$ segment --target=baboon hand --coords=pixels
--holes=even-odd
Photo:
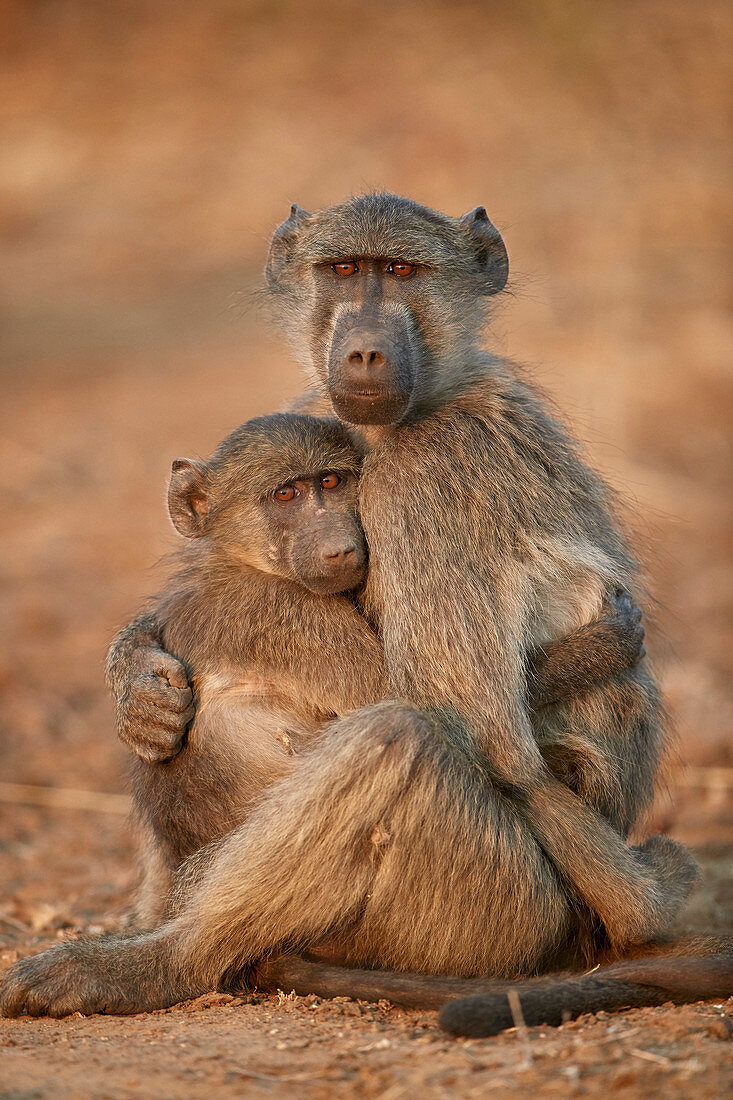
[[[119,738],[147,763],[162,763],[175,757],[182,749],[187,728],[195,713],[192,693],[184,667],[178,660],[156,646],[143,646],[135,652],[134,667],[122,693],[118,696],[117,725]]]
[[[662,915],[662,923],[659,928],[653,930],[653,935],[667,931],[683,907],[690,893],[700,878],[700,869],[692,854],[681,844],[666,836],[660,835],[652,835],[641,844],[631,849],[640,865],[650,872],[656,882],[659,899],[659,908]]]
[[[627,667],[634,665],[646,655],[646,648],[644,644],[645,630],[641,622],[642,610],[634,604],[631,594],[624,587],[617,587],[614,592],[607,594],[604,603],[603,621],[608,629],[613,631],[618,649],[619,656],[627,661]]]
[[[133,942],[116,937],[100,937],[99,940],[75,941],[56,945],[41,954],[24,959],[12,966],[5,976],[0,993],[0,1010],[4,1016],[16,1017],[21,1015],[63,1017],[78,1011],[86,1015],[94,1013],[129,1014],[168,1006],[204,991],[185,988],[169,981],[159,965],[152,965],[147,952],[137,949]]]

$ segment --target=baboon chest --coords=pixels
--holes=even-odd
[[[469,448],[463,445],[461,420],[449,424],[400,429],[368,456],[361,481],[360,510],[370,549],[370,569],[364,600],[366,610],[380,626],[387,648],[393,627],[412,612],[419,627],[456,631],[465,626],[478,641],[485,626],[501,632],[507,645],[528,649],[562,637],[598,615],[605,587],[616,574],[611,559],[587,540],[557,534],[556,517],[543,529],[541,504],[533,515],[527,504],[527,485],[513,484],[517,470],[498,464],[494,446],[473,429]],[[447,620],[438,618],[438,604],[453,610]]]

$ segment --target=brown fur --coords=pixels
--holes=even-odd
[[[225,838],[183,894],[178,912],[155,933],[67,945],[15,966],[1,994],[5,1012],[129,1011],[166,1004],[210,988],[278,950],[305,948],[336,932],[347,962],[439,974],[517,976],[659,935],[677,913],[695,877],[694,863],[680,847],[662,837],[628,849],[623,840],[650,798],[663,739],[658,695],[646,664],[630,668],[560,705],[529,712],[525,687],[531,651],[597,618],[605,590],[620,584],[635,592],[635,565],[612,513],[610,496],[536,393],[512,367],[478,350],[482,296],[501,289],[504,267],[496,233],[481,208],[457,221],[392,196],[365,196],[312,217],[296,210],[276,237],[267,270],[295,346],[305,352],[316,383],[342,413],[362,425],[368,446],[358,497],[372,562],[363,603],[384,644],[389,692],[401,702],[382,702],[336,720],[303,754],[298,770],[268,788],[246,822]],[[361,384],[349,342],[359,337],[359,355],[373,337],[383,371],[375,388]],[[331,260],[359,258],[364,277],[348,292],[329,275]],[[397,286],[385,265],[397,258],[416,264],[415,282]],[[560,783],[544,763],[548,755],[567,772]]]
[[[176,527],[190,538],[177,553],[175,572],[145,622],[154,621],[167,650],[185,663],[195,695],[196,714],[181,752],[164,764],[151,764],[136,756],[132,763],[133,803],[147,836],[145,881],[138,907],[138,920],[149,926],[161,919],[173,875],[184,859],[244,821],[264,787],[293,770],[300,752],[333,717],[380,698],[385,691],[381,644],[352,599],[337,589],[362,583],[365,561],[363,537],[356,512],[356,482],[362,457],[340,425],[303,416],[279,415],[252,421],[233,433],[207,464],[175,462],[168,503]],[[294,522],[279,526],[284,506],[272,503],[272,493],[282,484],[304,476],[315,478],[326,470],[338,470],[345,480],[337,498],[321,501],[325,508],[302,511]],[[340,536],[360,546],[358,574],[336,575],[334,593],[314,592],[307,586],[320,550]]]

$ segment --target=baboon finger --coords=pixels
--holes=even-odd
[[[180,688],[172,686],[166,679],[157,674],[143,673],[136,677],[132,685],[132,696],[137,702],[148,704],[165,711],[171,711],[175,713],[182,713],[191,706],[193,695],[189,687]]]
[[[141,700],[130,704],[125,713],[124,724],[152,731],[163,730],[181,734],[185,730],[194,708],[190,707],[183,711],[165,710],[151,702]]]
[[[172,688],[184,689],[190,692],[189,681],[185,670],[182,664],[174,659],[166,656],[167,660],[161,662],[157,665],[155,670],[158,675],[166,679]]]
[[[180,713],[164,711],[154,705],[134,700],[119,717],[118,732],[121,740],[147,763],[160,762],[171,759],[178,754],[183,746],[186,731],[195,714],[195,708],[192,704],[184,711]]]
[[[624,588],[618,587],[613,594],[607,594],[604,602],[612,614],[621,617],[630,615],[637,609],[634,604],[631,594]]]
[[[187,688],[189,683],[185,668],[179,660],[161,649],[156,649],[153,653],[151,662],[145,671],[154,673],[168,682],[171,686],[179,688]]]
[[[175,756],[182,746],[186,730],[160,729],[153,729],[143,724],[129,723],[120,727],[119,732],[120,740],[135,752],[144,760],[167,759]]]
[[[175,758],[179,754],[183,747],[183,740],[179,738],[171,749],[167,750],[155,748],[141,744],[135,744],[130,746],[139,758],[146,764],[157,764],[169,762]]]

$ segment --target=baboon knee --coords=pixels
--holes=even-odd
[[[398,700],[382,702],[362,708],[335,724],[334,728],[347,751],[362,757],[367,757],[375,763],[381,760],[395,762],[399,760],[411,761],[430,752],[431,748],[438,745],[441,739],[440,724],[430,716],[405,702]]]
[[[164,916],[167,921],[176,917],[184,907],[192,890],[202,881],[228,837],[224,836],[214,840],[190,856],[182,862],[175,873],[172,886],[166,901]]]

